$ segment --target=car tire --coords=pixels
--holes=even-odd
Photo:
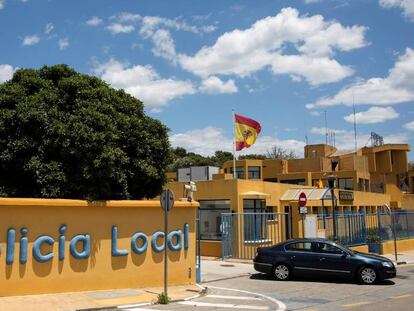
[[[281,264],[276,264],[273,270],[273,274],[275,278],[279,281],[285,281],[290,279],[291,275],[291,270],[289,266],[279,263]]]
[[[358,279],[361,284],[370,285],[376,283],[378,280],[378,275],[374,268],[370,266],[364,266],[360,268],[358,274]]]

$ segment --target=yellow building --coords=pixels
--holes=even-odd
[[[232,179],[230,174],[220,174],[215,176],[214,180],[197,182],[197,190],[194,194],[194,199],[200,203],[200,223],[201,255],[209,256],[225,257],[226,247],[222,242],[226,224],[222,224],[223,214],[227,216],[233,228],[230,233],[233,243],[230,255],[241,258],[252,258],[257,247],[271,245],[289,238],[303,236],[302,229],[302,219],[299,213],[298,196],[300,192],[308,193],[308,214],[332,215],[332,201],[328,189],[317,189],[312,187],[264,181],[259,179],[254,180],[244,179]],[[340,215],[345,213],[358,212],[363,212],[374,215],[379,207],[390,203],[390,196],[386,194],[370,193],[355,191],[335,190],[335,195],[338,199],[336,212]],[[173,191],[176,198],[184,197],[184,182],[172,182],[167,184],[167,188]],[[260,234],[253,239],[247,229],[259,226],[260,231],[266,231],[266,238]],[[331,232],[332,228],[329,224],[326,228],[326,237]],[[264,220],[260,215],[266,215]],[[251,217],[245,217],[250,213]],[[256,221],[261,222],[258,226]]]
[[[410,189],[410,183],[414,185],[414,171],[409,179],[407,152],[411,150],[408,144],[388,144],[380,146],[362,148],[355,152],[340,152],[335,147],[324,144],[304,146],[304,159],[292,159],[288,160],[278,159],[256,160],[242,160],[236,161],[236,172],[237,178],[258,180],[318,187],[327,187],[326,177],[333,173],[337,178],[337,189],[390,194],[391,198],[390,203],[392,207],[401,208],[414,208],[410,203],[414,201],[408,193]],[[222,168],[224,173],[233,174],[233,161],[226,161]],[[414,186],[411,187],[414,191]]]
[[[229,251],[234,257],[251,258],[256,247],[270,245],[290,237],[303,237],[302,217],[299,212],[298,199],[299,193],[304,192],[308,195],[308,217],[315,216],[319,236],[332,237],[332,223],[323,218],[332,219],[332,198],[328,186],[327,177],[332,174],[336,176],[335,195],[337,208],[336,212],[342,222],[348,214],[364,213],[372,216],[364,219],[364,226],[370,227],[371,218],[374,227],[377,210],[385,205],[398,208],[414,208],[414,195],[409,194],[410,180],[414,182],[414,172],[409,173],[407,156],[410,146],[405,144],[389,144],[372,147],[364,147],[355,152],[340,152],[335,147],[324,144],[304,146],[304,159],[268,159],[264,160],[250,159],[236,161],[236,179],[233,179],[233,160],[224,163],[220,174],[213,175],[213,181],[197,181],[197,190],[194,199],[200,202],[200,217],[201,249],[202,255],[225,256]],[[176,181],[173,174],[169,174],[170,182],[166,185],[179,197],[185,196],[184,183]],[[231,251],[223,244],[226,239],[225,234],[229,235],[235,244],[231,246]],[[336,228],[345,235],[349,228],[343,223]],[[225,233],[229,223],[233,229]],[[265,214],[269,219],[262,219],[261,214]],[[249,230],[253,232],[254,240],[250,235]],[[269,232],[264,236],[261,231]],[[256,233],[257,226],[260,232]]]

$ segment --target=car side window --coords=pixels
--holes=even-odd
[[[311,252],[312,250],[311,243],[309,242],[298,242],[296,243],[292,243],[285,246],[285,250],[288,251],[294,251],[307,252]]]
[[[342,254],[343,252],[341,249],[331,244],[318,242],[316,243],[312,243],[312,252],[328,254]]]

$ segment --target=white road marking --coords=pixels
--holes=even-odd
[[[265,306],[244,305],[233,304],[215,303],[196,302],[190,301],[182,301],[184,302],[179,302],[179,304],[192,306],[199,307],[205,307],[226,308],[241,309],[256,310],[267,310],[270,308]]]
[[[267,296],[263,294],[256,293],[243,290],[234,289],[218,287],[213,286],[209,286],[209,288],[218,289],[222,290],[233,291],[248,294],[255,296],[258,296],[266,299],[278,305],[278,309],[275,310],[277,311],[285,311],[286,309],[286,305],[282,302],[274,298]]]
[[[219,295],[215,295],[211,294],[213,295],[207,295],[206,298],[218,298],[222,299],[245,300],[261,300],[260,298],[256,297],[237,296],[233,296]]]

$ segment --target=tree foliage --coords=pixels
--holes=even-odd
[[[115,90],[98,78],[78,73],[64,64],[50,67],[45,66],[39,70],[24,69],[16,71],[11,80],[0,85],[0,196],[21,197],[53,197],[88,199],[123,199],[153,197],[159,194],[165,181],[165,169],[168,163],[169,145],[166,127],[156,120],[144,115],[143,103],[121,90]]]
[[[293,150],[289,150],[279,146],[274,146],[269,150],[267,151],[266,156],[267,159],[283,159],[287,160],[292,159],[296,159],[297,157],[294,151]]]
[[[170,163],[168,167],[168,171],[175,171],[180,168],[192,166],[216,166],[221,167],[226,161],[233,160],[233,155],[231,152],[223,151],[216,151],[213,156],[204,156],[191,152],[187,152],[183,147],[172,148],[170,158]],[[246,159],[257,159],[261,160],[268,159],[293,159],[297,158],[297,157],[294,151],[283,148],[283,147],[274,146],[264,154],[249,154],[241,155],[237,158],[241,160]]]

